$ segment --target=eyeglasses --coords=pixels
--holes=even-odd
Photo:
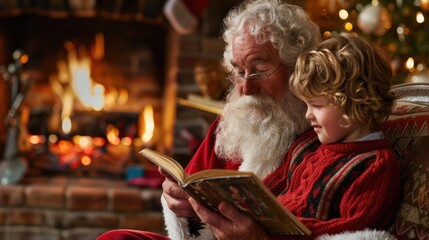
[[[245,80],[250,81],[258,82],[266,80],[268,78],[274,74],[280,66],[279,64],[274,70],[270,73],[263,72],[250,74],[250,75],[246,77],[242,75],[235,75],[234,69],[232,69],[230,73],[227,75],[227,79],[232,82],[241,82]]]

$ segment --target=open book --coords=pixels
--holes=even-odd
[[[218,211],[217,206],[222,201],[227,201],[233,204],[244,213],[252,217],[264,226],[268,233],[275,235],[279,234],[292,235],[310,235],[311,231],[288,210],[279,203],[277,199],[255,174],[248,172],[242,172],[233,170],[215,169],[204,170],[188,176],[180,164],[172,158],[151,149],[145,148],[139,152],[145,157],[160,167],[173,177],[186,192],[200,203],[214,211]]]

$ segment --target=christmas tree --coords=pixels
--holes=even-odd
[[[427,21],[429,21],[429,0],[358,0],[352,0],[348,1],[334,0],[338,4],[340,2],[342,7],[337,8],[339,21],[341,21],[341,28],[337,31],[352,31],[379,44],[390,54],[392,61],[392,67],[396,75],[395,83],[410,82],[429,82],[429,74],[427,68],[429,65],[429,29]]]

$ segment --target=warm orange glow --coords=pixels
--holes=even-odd
[[[81,148],[81,149],[85,149],[92,148],[93,143],[92,138],[93,137],[87,136],[81,136],[77,135],[73,137],[73,142]]]
[[[94,136],[93,141],[94,146],[99,147],[103,146],[105,143],[105,139],[104,139],[100,137],[95,137]]]
[[[128,91],[125,89],[119,89],[118,94],[118,100],[117,98],[118,104],[124,104],[128,101],[129,95]]]
[[[330,31],[326,31],[322,34],[323,38],[323,39],[327,39],[331,37],[332,35],[332,33]]]
[[[60,153],[63,153],[71,151],[73,147],[73,144],[71,142],[64,140],[60,140],[58,143],[58,148]]]
[[[348,31],[351,31],[353,28],[353,24],[349,22],[346,22],[344,25],[344,29]]]
[[[140,115],[140,119],[144,119],[144,128],[141,127],[140,129],[144,129],[144,131],[140,133],[141,138],[144,143],[149,143],[153,136],[154,131],[155,127],[153,111],[153,109],[152,105],[146,105],[143,111]]]
[[[46,139],[45,138],[44,136],[40,135],[29,135],[28,137],[28,141],[29,143],[34,145],[39,144],[40,144],[44,143]]]
[[[81,164],[85,166],[89,166],[92,162],[91,158],[88,156],[83,156],[80,161],[81,161]]]
[[[106,135],[108,142],[114,145],[118,145],[120,144],[120,140],[118,136],[119,136],[119,130],[112,125],[108,125],[107,127],[107,131]]]
[[[429,10],[429,0],[420,0],[421,8],[425,10]]]
[[[99,60],[103,59],[104,55],[105,47],[104,41],[105,42],[104,38],[104,34],[99,32],[95,36],[95,41],[94,46],[92,50],[93,50],[93,56],[95,60]]]
[[[26,64],[29,60],[29,56],[25,54],[21,56],[20,59],[21,64]]]
[[[124,137],[123,139],[122,137],[121,143],[126,146],[130,146],[132,143],[132,138],[130,137]]]

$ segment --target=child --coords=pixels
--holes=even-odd
[[[311,50],[300,55],[295,66],[295,70],[290,79],[290,90],[307,104],[306,117],[314,131],[310,131],[300,136],[295,145],[291,147],[284,169],[285,185],[269,188],[282,190],[278,200],[293,212],[308,227],[313,231],[312,237],[343,232],[368,229],[387,230],[393,222],[400,197],[399,168],[388,140],[384,139],[380,126],[388,117],[394,102],[394,97],[390,91],[392,76],[389,59],[381,49],[359,37],[349,33],[343,33],[319,44]],[[279,183],[267,177],[265,182],[268,186]],[[317,138],[321,142],[320,147]]]
[[[291,91],[307,104],[306,118],[309,122],[323,144],[329,144],[337,142],[346,142],[381,139],[383,135],[379,128],[382,123],[388,118],[394,103],[394,97],[390,91],[392,79],[392,73],[387,55],[378,47],[351,33],[342,33],[338,37],[334,37],[319,44],[315,49],[303,54],[298,60],[290,82]]]

